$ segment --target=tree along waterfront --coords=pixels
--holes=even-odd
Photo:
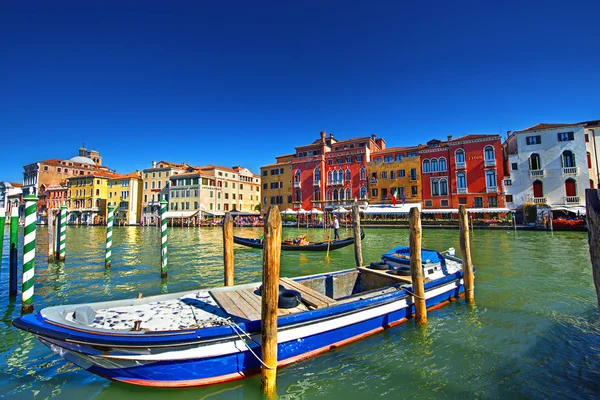
[[[428,327],[419,329],[411,322],[321,356],[278,370],[277,389],[279,395],[312,398],[317,396],[355,398],[376,395],[431,398],[464,396],[530,398],[564,397],[585,398],[596,397],[600,392],[600,328],[586,234],[579,232],[476,231],[471,236],[472,259],[476,269],[477,293],[474,307],[460,301],[428,314]],[[104,227],[67,227],[69,256],[65,262],[47,263],[47,233],[44,227],[38,227],[35,284],[35,310],[51,305],[136,297],[139,292],[148,295],[223,285],[223,249],[221,228],[169,228],[169,277],[165,280],[160,280],[160,227],[113,227],[112,263],[110,271],[104,268],[106,232]],[[0,345],[0,390],[7,398],[73,398],[148,399],[164,397],[163,390],[132,387],[98,378],[62,360],[31,336],[10,326],[10,321],[19,315],[21,303],[8,300],[8,242],[5,238],[0,284],[0,306],[2,341]],[[281,276],[294,276],[354,267],[354,251],[350,247],[330,252],[328,262],[321,253],[282,253]],[[260,375],[228,384],[194,389],[168,391],[173,398],[253,398],[259,396]],[[408,230],[398,229],[365,228],[363,247],[364,262],[378,261],[382,253],[397,245],[408,244]],[[236,282],[261,281],[262,252],[235,245]],[[454,246],[460,256],[458,230],[423,230],[423,247],[441,250]],[[325,239],[329,230],[284,228],[283,237],[306,233],[309,239]],[[263,233],[261,228],[233,228],[237,236],[258,237]],[[342,227],[340,236],[350,236],[353,232]]]

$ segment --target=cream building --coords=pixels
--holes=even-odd
[[[108,180],[108,195],[107,204],[115,207],[114,216],[114,225],[136,225],[140,223],[141,215],[142,193],[142,185],[143,181],[141,172],[137,171],[132,173],[124,175],[118,175]]]
[[[187,172],[191,167],[185,163],[178,164],[165,161],[156,162],[152,161],[152,167],[143,170],[142,208],[142,218],[145,225],[153,225],[158,223],[158,218],[160,210],[160,201],[163,200],[169,201],[169,193],[170,177],[177,174]]]

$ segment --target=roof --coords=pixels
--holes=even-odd
[[[582,122],[580,123],[557,124],[555,123],[539,123],[535,125],[520,131],[518,132],[525,132],[541,130],[557,128],[564,127],[586,124],[586,122]]]
[[[9,182],[11,186],[12,185],[14,187],[21,187],[24,185],[20,183]]]
[[[374,151],[370,154],[373,155],[379,155],[387,153],[392,153],[410,150],[414,150],[418,149],[418,146],[405,146],[399,147],[401,146],[397,147],[392,147],[381,150]]]
[[[210,165],[202,166],[204,167],[199,167],[199,169],[204,170],[212,170],[217,169],[225,171],[228,171],[234,173],[238,173],[235,170],[230,168],[208,164]]]
[[[108,179],[111,179],[109,180],[126,179],[141,179],[141,176],[139,172],[131,172],[133,173],[123,174],[114,174],[114,176]]]
[[[444,141],[441,141],[437,139],[432,139],[426,143],[430,143],[434,142],[440,145],[432,148],[433,149],[446,146],[460,142],[471,140],[486,139],[493,139],[498,138],[499,141],[501,138],[500,134],[471,134]],[[417,149],[422,150],[429,149],[429,146],[426,144],[419,144]]]

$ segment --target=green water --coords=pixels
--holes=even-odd
[[[587,398],[600,398],[600,326],[590,264],[586,232],[562,233],[494,231],[475,231],[471,240],[472,255],[476,268],[476,304],[468,307],[462,300],[430,313],[428,327],[417,328],[412,321],[347,346],[279,370],[276,390],[282,398],[325,398],[364,399],[373,397],[410,398]],[[222,234],[219,228],[169,228],[169,278],[164,284],[160,279],[159,230],[154,227],[118,227],[114,229],[113,263],[111,271],[104,270],[105,229],[101,227],[68,227],[67,232],[67,262],[48,264],[46,260],[47,232],[42,226],[38,231],[36,266],[35,307],[101,300],[131,298],[140,292],[146,295],[222,285]],[[9,323],[20,314],[20,296],[15,303],[8,300],[8,258],[6,237],[0,279],[0,313],[2,317],[0,349],[0,397],[26,399],[66,398],[71,399],[149,399],[236,399],[259,398],[260,376],[214,386],[186,389],[162,389],[144,388],[108,381],[90,374],[61,359],[31,336],[12,327]],[[331,252],[329,262],[323,253],[283,253],[281,264],[282,276],[291,276],[336,270],[353,266],[354,259],[352,247]],[[365,261],[374,261],[392,247],[409,243],[406,229],[366,229],[363,251]],[[235,246],[236,283],[259,281],[261,277],[261,251]],[[441,250],[451,247],[460,248],[457,230],[425,230],[423,236],[423,247]],[[236,228],[233,234],[257,238],[262,233],[260,228]],[[324,238],[328,231],[308,230],[308,239]],[[283,235],[296,235],[296,228],[286,228]],[[341,229],[341,236],[350,236],[352,232]]]

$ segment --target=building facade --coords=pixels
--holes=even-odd
[[[504,143],[505,163],[508,175],[505,180],[508,207],[519,210],[526,203],[545,205],[555,208],[576,208],[585,206],[585,189],[598,186],[598,158],[599,130],[598,121],[572,124],[538,124],[526,129],[512,133]]]
[[[82,224],[95,225],[104,224],[106,219],[106,209],[108,194],[108,181],[115,175],[101,172],[96,172],[90,175],[67,178],[68,198],[67,204],[68,212],[67,222],[70,224]]]
[[[424,145],[419,145],[418,153],[420,157],[422,176],[422,191],[423,211],[439,209],[457,209],[460,205],[464,205],[468,208],[491,209],[501,209],[505,207],[503,186],[504,170],[501,139],[499,135],[468,135],[455,139],[448,135],[447,141],[433,140]]]
[[[115,207],[114,214],[114,224],[119,225],[135,225],[139,224],[141,219],[142,199],[142,187],[143,181],[141,172],[137,171],[132,173],[123,175],[116,175],[108,179],[108,189],[107,205],[111,205]]]
[[[6,215],[10,215],[14,207],[19,211],[19,215],[23,217],[22,202],[22,198],[23,194],[22,189],[22,185],[19,183],[15,183],[4,181],[0,182],[0,208],[5,208]]]
[[[262,198],[261,207],[261,213],[265,214],[270,206],[275,205],[282,211],[292,208],[293,204],[293,194],[292,175],[291,171],[294,154],[278,156],[275,164],[266,165],[261,167]]]
[[[160,201],[163,200],[169,201],[169,193],[170,177],[177,174],[190,170],[190,166],[185,163],[178,164],[165,161],[156,162],[152,161],[152,167],[143,170],[142,216],[146,225],[154,225],[158,223],[160,210]]]
[[[260,203],[260,180],[259,176],[253,173],[246,168],[240,167],[229,168],[220,166],[209,165],[198,168],[202,174],[213,178],[218,189],[216,192],[216,212],[242,211],[249,213],[255,212],[257,207]]]

